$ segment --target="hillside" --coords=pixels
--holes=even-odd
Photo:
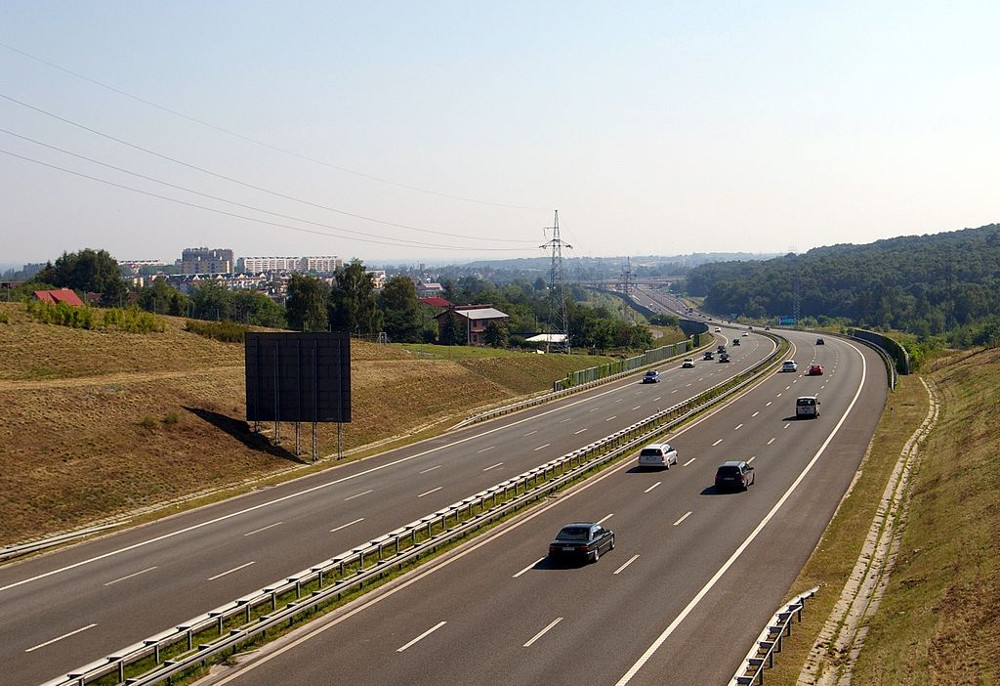
[[[11,320],[0,324],[0,400],[4,409],[0,441],[0,545],[37,537],[111,516],[272,475],[307,463],[294,455],[293,425],[282,426],[283,446],[275,449],[261,436],[252,434],[245,421],[243,345],[216,342],[184,331],[182,319],[164,317],[166,332],[146,335],[80,330],[28,322],[20,305],[0,304]],[[352,423],[344,425],[344,451],[408,435],[432,426],[442,429],[484,405],[547,389],[570,370],[598,364],[606,358],[437,348],[449,358],[398,347],[352,342]],[[320,455],[329,455],[336,450],[336,426],[320,425]],[[303,425],[303,449],[310,449],[310,424]]]
[[[695,267],[687,276],[688,293],[704,297],[704,307],[714,313],[761,319],[793,314],[796,288],[800,297],[800,309],[802,317],[843,319],[862,326],[905,330],[925,337],[1000,317],[1000,223],[977,228],[931,235],[894,238],[863,245],[840,245],[817,248],[801,255],[788,255],[765,261],[726,262]]]

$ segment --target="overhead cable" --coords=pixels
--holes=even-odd
[[[245,182],[146,148],[95,129],[5,94],[0,93],[1,98],[64,123],[139,151],[222,180],[277,197],[357,219],[408,230],[454,238],[469,239],[464,235],[427,229],[386,221],[348,212]],[[501,239],[477,239],[511,243],[532,244],[531,240]]]
[[[271,144],[208,122],[138,96],[30,54],[0,41],[0,46],[44,65],[133,100],[210,129],[265,148],[332,169],[384,184],[420,193],[459,201],[510,209],[537,211],[550,211],[551,208],[503,203],[439,192],[387,179],[337,165]]]
[[[345,236],[299,227],[247,216],[178,199],[110,181],[59,166],[6,150],[0,148],[0,153],[45,167],[121,189],[178,204],[260,224],[317,235],[336,238],[345,238]],[[351,239],[367,243],[400,247],[412,247],[467,251],[472,250],[491,251],[525,251],[521,248],[494,248],[444,245],[419,242],[405,239],[383,240],[367,237],[350,237]],[[336,231],[351,234],[350,230],[324,225]]]

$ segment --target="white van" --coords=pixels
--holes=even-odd
[[[814,396],[803,396],[796,399],[796,418],[816,418],[820,414],[819,409],[820,401]]]

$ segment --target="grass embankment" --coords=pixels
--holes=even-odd
[[[923,372],[937,387],[942,410],[936,427],[922,447],[920,464],[911,476],[908,512],[896,563],[853,672],[852,683],[869,685],[976,684],[996,683],[1000,653],[1000,620],[993,609],[1000,599],[1000,542],[995,535],[1000,523],[1000,473],[996,461],[997,438],[1000,434],[996,379],[1000,377],[1000,350],[946,356],[928,363]],[[890,396],[870,453],[854,486],[789,595],[819,585],[821,589],[804,614],[767,679],[770,684],[795,684],[805,659],[855,563],[890,472],[906,440],[927,415],[928,399],[918,378],[902,376],[899,390]]]
[[[5,413],[0,428],[0,545],[9,544],[210,491],[236,487],[306,466],[309,456],[295,457],[293,425],[282,425],[283,446],[274,448],[263,436],[253,434],[245,421],[243,344],[218,342],[184,330],[184,319],[164,317],[165,331],[147,334],[76,329],[30,322],[19,304],[0,304],[8,321],[0,325],[0,399]],[[567,371],[597,364],[605,358],[448,348],[449,359],[420,356],[402,347],[352,342],[352,423],[344,425],[344,451],[376,443],[410,439],[444,428],[482,406],[546,389]],[[336,452],[336,428],[322,424],[319,433],[319,454],[326,455]],[[311,424],[303,424],[303,450],[311,451]]]

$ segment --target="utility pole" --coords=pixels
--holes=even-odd
[[[622,304],[622,308],[623,319],[629,328],[626,334],[626,348],[630,347],[631,327],[634,323],[633,310],[631,306],[631,299],[634,289],[634,283],[632,279],[632,275],[630,263],[630,257],[627,257],[625,267],[624,267],[617,287],[623,298]]]
[[[563,286],[562,263],[562,248],[572,249],[571,245],[561,240],[558,217],[558,210],[555,210],[553,227],[544,227],[543,231],[552,231],[552,238],[539,247],[543,249],[551,249],[551,261],[549,285],[550,299],[550,322],[555,322],[559,329],[556,333],[564,334],[565,338],[564,346],[567,353],[571,351],[571,345],[569,340],[567,314]],[[546,347],[547,351],[551,350],[552,341],[548,339]]]

